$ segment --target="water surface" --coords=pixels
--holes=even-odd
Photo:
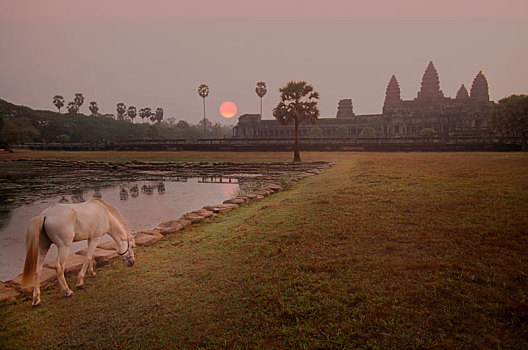
[[[6,281],[14,278],[21,273],[24,264],[25,254],[25,233],[29,220],[53,203],[64,202],[81,202],[96,197],[101,198],[113,205],[121,212],[129,227],[130,233],[155,228],[160,222],[176,219],[187,212],[199,209],[206,205],[210,205],[220,203],[234,194],[238,187],[237,179],[208,178],[175,178],[168,181],[139,181],[122,183],[109,187],[99,189],[79,190],[67,196],[55,196],[16,208],[0,221],[0,281]],[[70,254],[87,246],[86,240],[73,243]],[[53,244],[47,255],[46,261],[55,259],[56,253],[56,248]],[[111,240],[110,236],[106,235],[100,241]]]

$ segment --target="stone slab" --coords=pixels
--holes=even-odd
[[[162,223],[158,225],[157,230],[163,235],[173,234],[174,233],[184,228],[184,227],[180,221],[181,220],[170,220],[172,221],[167,221]]]
[[[141,246],[149,246],[159,241],[160,240],[158,237],[150,235],[143,233],[137,233],[139,234],[135,235],[135,239],[136,245]]]
[[[0,301],[10,301],[15,300],[18,295],[20,295],[20,292],[18,291],[13,287],[3,282],[0,282]]]
[[[106,250],[116,250],[117,246],[116,242],[112,240],[113,241],[109,241],[102,243],[101,243],[96,247],[98,248]]]
[[[40,277],[40,284],[43,285],[51,282],[57,279],[57,274],[55,270],[55,269],[48,268],[44,266],[41,270]],[[22,273],[13,280],[8,282],[24,292],[28,292],[32,290],[33,286],[33,282],[32,282],[27,286],[23,288],[21,284],[22,282]]]
[[[245,204],[245,200],[238,198],[232,198],[227,200],[226,200],[222,203],[225,204],[234,204],[241,205]]]
[[[214,214],[214,212],[206,209],[199,209],[201,210],[196,210],[191,213],[193,213],[201,216],[205,218],[208,218],[213,216]]]
[[[182,216],[183,219],[191,221],[192,223],[196,223],[200,222],[204,220],[204,217],[200,215],[193,213],[188,213]]]
[[[65,269],[64,273],[67,274],[74,272],[80,271],[81,268],[84,262],[85,257],[81,255],[73,254],[72,254],[67,257],[65,264]],[[55,268],[56,261],[54,260],[44,264],[44,267],[46,267],[54,270]]]
[[[96,264],[96,266],[101,266],[105,265],[111,260],[119,256],[115,250],[107,250],[99,248],[96,248],[93,256],[95,260]],[[75,253],[79,255],[85,256],[87,251],[87,248],[84,249],[77,252]]]
[[[221,203],[223,204],[219,204],[211,206],[205,206],[204,209],[210,210],[210,211],[222,213],[227,212],[231,210],[239,207],[239,205],[235,204]]]
[[[95,254],[94,255],[94,256],[97,266],[102,266],[108,264],[108,262],[118,257],[118,255],[116,251],[105,250],[101,249],[100,251]]]
[[[270,183],[271,184],[267,184],[263,189],[268,189],[274,192],[278,192],[283,190],[283,188],[282,186],[278,184]]]
[[[161,239],[162,237],[163,239],[164,235],[160,233],[160,231],[156,229],[152,229],[154,230],[147,230],[139,232],[139,233],[143,233],[145,234],[154,236]]]
[[[192,221],[188,220],[184,218],[182,218],[178,219],[179,222],[184,228],[192,224]]]
[[[268,196],[273,192],[270,190],[266,190],[260,189],[258,190],[252,192],[252,193],[264,196],[264,197]]]

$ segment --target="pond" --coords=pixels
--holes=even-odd
[[[14,209],[0,219],[0,281],[8,281],[20,274],[23,268],[25,256],[25,232],[30,219],[38,214],[52,203],[67,202],[71,203],[84,201],[96,197],[101,198],[115,206],[123,215],[132,233],[153,228],[162,222],[176,219],[188,212],[199,209],[206,205],[212,205],[220,203],[234,195],[238,188],[238,182],[237,178],[205,177],[193,178],[176,177],[163,180],[122,182],[109,187],[90,189],[85,190],[79,189],[70,195],[64,196],[55,196],[34,202]],[[72,244],[71,254],[87,246],[86,240]],[[53,244],[47,255],[46,261],[54,260],[56,256],[56,248]],[[106,235],[100,241],[110,240],[110,236]]]

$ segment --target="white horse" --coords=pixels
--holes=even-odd
[[[28,285],[34,276],[33,306],[40,305],[40,286],[39,275],[47,252],[53,242],[58,248],[58,255],[56,261],[56,269],[59,285],[67,298],[75,293],[69,289],[64,275],[65,263],[72,241],[88,240],[88,247],[83,265],[78,275],[76,287],[82,289],[84,285],[83,279],[87,270],[91,276],[96,276],[93,267],[93,254],[100,238],[107,233],[117,242],[117,251],[127,266],[132,266],[135,261],[133,250],[134,242],[130,235],[125,221],[117,209],[100,199],[92,199],[87,202],[76,204],[55,204],[46,209],[38,216],[31,219],[26,234],[27,251],[22,281],[22,285]]]

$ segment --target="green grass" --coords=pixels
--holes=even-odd
[[[293,152],[254,152],[250,153],[242,152],[206,152],[186,151],[178,152],[174,151],[158,152],[136,151],[123,152],[121,151],[95,151],[91,152],[61,151],[34,151],[18,149],[13,153],[6,152],[0,153],[0,160],[5,159],[16,159],[23,158],[46,159],[81,160],[94,160],[112,162],[122,162],[134,160],[155,161],[202,162],[200,161],[213,162],[274,162],[278,161],[289,162],[293,160]],[[321,160],[321,153],[317,152],[303,152],[302,157],[303,161]]]
[[[317,176],[306,179],[289,189],[168,237],[154,246],[137,249],[137,264],[128,269],[120,260],[100,269],[95,279],[85,278],[86,289],[66,300],[54,284],[43,293],[43,305],[33,310],[28,297],[0,307],[0,348],[228,348],[380,348],[528,348],[528,156],[524,154],[468,153],[404,153],[388,154],[366,153],[317,153],[304,158],[334,159],[338,165]],[[247,154],[245,159],[256,159],[261,155]]]

